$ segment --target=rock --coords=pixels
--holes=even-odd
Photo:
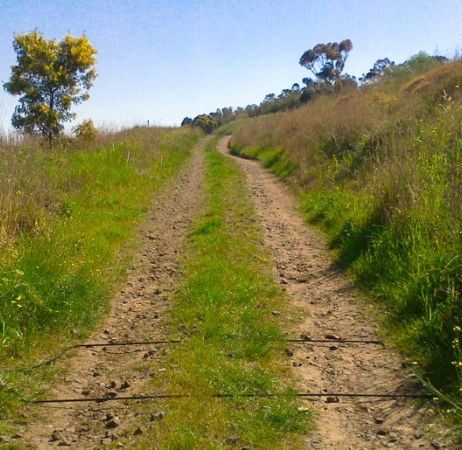
[[[228,444],[232,444],[236,443],[241,439],[239,435],[231,435],[226,439],[226,443]]]
[[[0,443],[9,443],[11,442],[11,438],[8,436],[0,436]]]
[[[143,434],[143,430],[139,427],[134,431],[133,435],[138,436],[136,435],[141,435]]]
[[[292,357],[294,355],[293,351],[292,351],[289,349],[285,349],[284,352],[287,356]]]
[[[121,385],[119,389],[127,389],[131,387],[130,383],[128,381],[124,381]]]
[[[55,442],[56,441],[64,441],[65,439],[65,438],[64,434],[60,431],[54,430],[51,437],[51,440]]]
[[[301,367],[302,365],[302,363],[295,361],[293,363],[293,367]]]
[[[443,447],[443,444],[441,442],[435,441],[433,442],[431,442],[431,447],[434,449],[439,449]]]
[[[107,412],[103,420],[108,421],[112,419],[118,417],[112,412]]]
[[[111,429],[116,428],[119,426],[120,426],[120,419],[116,416],[107,422],[106,427],[107,429]]]
[[[163,411],[159,411],[152,413],[150,416],[150,420],[152,421],[156,420],[160,420],[164,419],[165,415],[165,412]]]
[[[106,392],[105,397],[112,398],[117,397],[117,392],[115,391],[111,390]]]
[[[339,398],[336,396],[328,396],[327,398],[326,396],[326,401],[324,402],[329,403],[339,403]]]
[[[325,339],[330,340],[336,340],[340,341],[342,339],[338,336],[333,334],[326,334],[325,337]]]
[[[380,417],[376,417],[374,420],[376,424],[383,424],[384,420],[384,418]]]
[[[272,310],[272,315],[276,316],[280,316],[278,315],[282,314],[278,311],[274,310],[273,312]]]

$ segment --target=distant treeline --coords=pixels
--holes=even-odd
[[[319,44],[304,53],[298,63],[309,70],[312,76],[302,79],[302,85],[294,83],[291,88],[283,89],[279,95],[272,93],[267,94],[260,104],[251,104],[244,107],[224,107],[208,114],[200,114],[193,119],[188,117],[183,119],[181,126],[198,126],[208,133],[219,127],[235,120],[255,117],[293,109],[297,108],[321,96],[330,96],[351,91],[355,91],[363,86],[373,84],[385,77],[403,76],[407,72],[411,75],[415,73],[432,69],[449,62],[449,59],[443,56],[430,56],[422,51],[401,64],[396,64],[388,58],[378,59],[370,70],[359,78],[342,73],[349,53],[353,47],[351,41],[347,39],[339,43]]]

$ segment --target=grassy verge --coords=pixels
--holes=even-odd
[[[125,274],[135,243],[131,242],[136,224],[142,219],[156,190],[175,173],[188,156],[199,136],[189,131],[175,130],[142,129],[106,138],[111,142],[85,150],[61,150],[50,154],[38,148],[3,149],[2,160],[3,175],[12,172],[11,163],[15,164],[11,181],[15,186],[12,192],[5,190],[11,197],[9,207],[3,210],[2,232],[5,238],[0,261],[0,420],[13,417],[20,402],[20,395],[27,397],[34,395],[43,383],[56,375],[53,369],[45,368],[32,372],[14,372],[15,368],[30,365],[57,351],[57,342],[63,346],[87,336],[89,332],[108,311],[112,293]],[[0,422],[0,435],[8,427],[7,422]]]
[[[289,368],[283,352],[284,345],[276,340],[283,338],[275,310],[284,314],[287,308],[283,294],[270,278],[269,263],[258,232],[252,221],[254,212],[248,202],[244,176],[235,162],[221,155],[215,149],[217,138],[210,141],[206,149],[206,161],[205,196],[203,208],[189,236],[188,255],[183,269],[185,280],[174,300],[174,306],[171,312],[171,328],[186,338],[182,345],[172,348],[167,355],[166,371],[152,383],[161,392],[193,394],[192,398],[169,400],[160,406],[165,412],[165,419],[148,430],[136,449],[152,448],[153,441],[158,449],[217,449],[236,448],[271,449],[300,448],[302,435],[309,431],[311,413],[302,408],[298,399],[290,395],[293,385]],[[211,398],[210,394],[248,394],[265,392],[290,394],[275,398]]]
[[[462,153],[462,98],[460,92],[460,61],[420,76],[391,92],[388,83],[367,86],[348,97],[324,99],[293,112],[249,121],[235,132],[232,139],[233,152],[260,159],[264,165],[285,178],[291,171],[290,180],[299,187],[301,208],[307,219],[327,233],[338,261],[356,280],[358,286],[376,303],[378,312],[391,341],[407,356],[423,378],[439,389],[441,395],[453,405],[448,410],[460,416],[462,409],[462,354],[461,339],[462,317],[462,241],[461,237]]]

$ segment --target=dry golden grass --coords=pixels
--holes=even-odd
[[[462,203],[462,60],[442,65],[429,57],[418,56],[414,73],[398,68],[394,76],[345,95],[318,98],[298,110],[250,120],[233,135],[231,145],[235,152],[259,158],[277,173],[290,175],[305,191],[304,207],[309,219],[321,225],[330,235],[339,260],[382,304],[392,333],[404,352],[416,361],[434,383],[459,397],[462,384],[462,349],[452,343],[459,338],[457,330],[462,327],[462,300],[461,255]],[[287,171],[283,161],[290,161],[293,171]]]
[[[25,233],[40,234],[44,222],[55,212],[60,200],[57,194],[57,187],[61,182],[58,174],[50,172],[50,165],[57,167],[65,159],[68,152],[76,152],[89,151],[105,148],[111,148],[119,144],[140,144],[145,156],[146,161],[145,165],[138,163],[137,171],[149,170],[148,158],[155,150],[162,156],[162,147],[170,144],[173,139],[169,133],[164,133],[169,129],[161,128],[136,127],[131,129],[116,130],[103,128],[94,141],[88,142],[68,137],[64,137],[57,141],[54,150],[50,150],[38,139],[30,136],[6,135],[0,136],[0,246],[5,245],[18,235]],[[130,152],[125,156],[130,160]],[[141,159],[139,153],[136,158]]]

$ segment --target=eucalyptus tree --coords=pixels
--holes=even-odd
[[[311,71],[318,81],[323,81],[332,85],[341,78],[341,74],[344,68],[348,56],[353,47],[351,40],[347,39],[338,43],[318,44],[312,49],[306,51],[301,57],[299,63],[304,67]]]

